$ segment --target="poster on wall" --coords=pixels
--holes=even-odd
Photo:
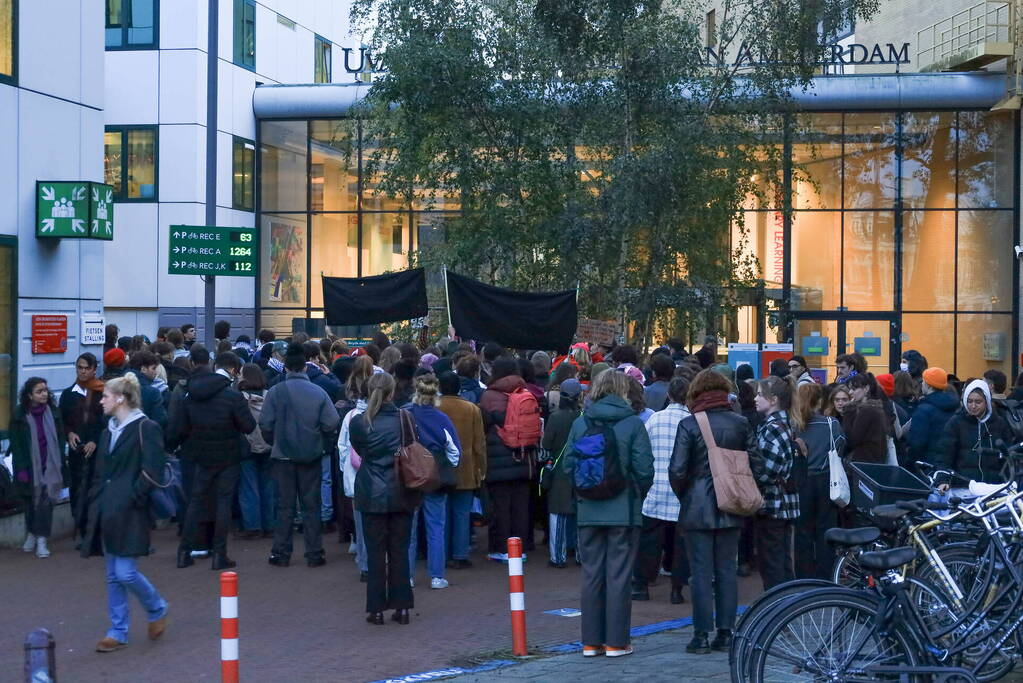
[[[305,305],[306,255],[305,249],[306,231],[305,224],[301,225],[276,219],[269,219],[269,234],[270,238],[269,255],[268,301],[276,303]]]
[[[67,327],[68,315],[31,315],[31,348],[33,354],[61,354],[67,351],[68,332]]]

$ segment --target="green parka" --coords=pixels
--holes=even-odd
[[[653,482],[654,476],[652,449],[648,434],[642,421],[625,400],[617,396],[607,396],[592,404],[584,411],[584,415],[574,421],[567,443],[572,444],[584,434],[587,428],[586,420],[610,424],[616,438],[618,454],[628,483],[625,490],[615,498],[604,500],[593,500],[577,497],[577,526],[642,526],[642,503]],[[570,445],[564,456],[566,472],[572,477],[576,460]]]

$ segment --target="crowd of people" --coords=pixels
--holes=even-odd
[[[56,396],[43,378],[29,378],[21,389],[11,428],[14,480],[24,504],[27,533],[23,551],[48,558],[54,505],[69,488],[79,551],[105,557],[111,628],[95,649],[108,653],[127,644],[130,591],[145,607],[151,639],[162,636],[168,603],[138,569],[137,558],[151,554],[150,531],[177,522],[180,539],[175,564],[183,570],[206,557],[214,570],[232,568],[228,542],[273,539],[268,564],[288,568],[300,533],[307,567],[325,566],[324,535],[336,533],[349,547],[365,584],[367,622],[408,624],[414,603],[415,565],[423,557],[431,590],[450,587],[449,572],[470,569],[477,528],[487,525],[485,558],[506,563],[508,538],[522,538],[524,561],[545,546],[550,568],[580,567],[583,655],[630,655],[631,600],[650,600],[649,587],[662,575],[670,578],[670,603],[693,602],[694,635],[686,650],[697,655],[729,648],[737,607],[739,578],[758,570],[765,590],[796,577],[829,578],[834,557],[823,536],[829,527],[857,524],[856,512],[831,502],[828,454],[837,453],[844,463],[898,464],[911,469],[921,460],[984,482],[1000,481],[1000,463],[992,448],[1023,440],[1023,377],[1009,394],[1006,375],[994,369],[962,383],[912,350],[904,353],[898,373],[873,375],[859,353],[839,355],[835,383],[819,385],[802,356],[772,362],[769,376],[755,380],[752,366],[721,364],[713,337],[693,354],[676,338],[647,354],[630,345],[607,347],[581,342],[560,354],[459,341],[454,330],[431,347],[391,342],[382,332],[357,349],[336,338],[311,339],[301,332],[281,341],[269,330],[229,341],[230,324],[219,322],[215,351],[196,342],[194,325],[158,330],[155,341],[110,330],[102,361],[89,352],[76,359],[76,381]],[[744,452],[764,505],[753,515],[719,508],[711,453]],[[436,482],[411,486],[397,462],[414,446],[430,453]]]

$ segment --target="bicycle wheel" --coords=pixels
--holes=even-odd
[[[835,584],[851,588],[865,588],[868,586],[867,575],[859,564],[857,557],[859,551],[854,551],[850,550],[844,554],[837,557],[832,570],[832,580]]]
[[[799,579],[776,586],[758,597],[740,616],[733,631],[733,637],[729,655],[732,683],[739,683],[744,679],[742,674],[747,668],[752,643],[756,642],[754,635],[759,627],[769,621],[771,611],[788,599],[805,594],[810,589],[834,586],[831,582],[817,579]]]
[[[920,666],[920,650],[914,639],[900,628],[890,628],[884,636],[875,626],[875,618],[881,602],[873,596],[848,589],[837,588],[815,591],[804,598],[793,600],[775,615],[771,623],[761,634],[761,645],[757,646],[750,680],[756,683],[865,680],[878,681],[907,680],[905,675],[872,673],[871,666]],[[909,675],[908,681],[922,680],[923,676]]]

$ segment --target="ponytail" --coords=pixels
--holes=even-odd
[[[387,373],[378,373],[371,376],[366,384],[366,388],[368,392],[367,409],[363,414],[368,427],[372,431],[372,422],[383,404],[392,400],[394,395],[395,385],[394,377]]]
[[[360,356],[353,365],[352,370],[348,378],[346,388],[346,393],[351,400],[368,399],[367,381],[373,376],[373,360],[368,356]]]

